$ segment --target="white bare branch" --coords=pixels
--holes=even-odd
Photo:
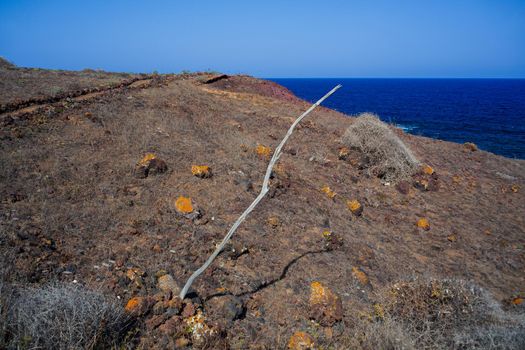
[[[263,198],[269,190],[269,182],[272,171],[275,164],[281,155],[281,152],[283,147],[299,122],[331,95],[343,85],[337,85],[314,104],[306,111],[296,119],[281,142],[275,150],[267,168],[261,191],[257,197],[235,222],[221,242],[202,266],[191,275],[179,295],[181,299],[184,299],[191,285],[196,278],[205,271],[223,249],[230,239],[238,227]]]

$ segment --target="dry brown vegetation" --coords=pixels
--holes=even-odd
[[[116,347],[122,342],[131,324],[129,316],[125,314],[121,304],[100,293],[72,284],[51,285],[35,288],[27,288],[17,291],[13,297],[8,316],[7,337],[7,349],[104,349]]]
[[[0,114],[0,255],[10,269],[3,274],[1,315],[20,302],[19,296],[30,298],[24,291],[71,284],[74,279],[83,287],[79,294],[96,292],[106,300],[137,301],[137,318],[125,341],[126,346],[158,349],[182,347],[221,349],[286,349],[292,335],[302,332],[318,346],[326,349],[465,348],[520,348],[522,343],[524,247],[525,207],[525,162],[497,156],[483,151],[466,152],[463,145],[413,136],[390,129],[429,169],[403,179],[395,186],[386,186],[385,171],[376,171],[363,150],[342,145],[343,132],[360,120],[321,107],[299,125],[278,163],[271,180],[269,195],[236,232],[230,245],[194,285],[187,300],[178,301],[175,292],[204,261],[234,221],[256,196],[269,159],[256,153],[259,144],[273,151],[294,119],[310,106],[274,84],[243,76],[224,77],[209,84],[210,74],[148,76],[138,84],[108,89],[74,98],[54,99],[40,103],[31,100],[31,109],[19,108]],[[50,74],[63,86],[75,81],[84,84],[81,71],[62,75],[10,67],[3,75],[1,97],[10,103],[28,86],[16,79],[25,76],[34,82],[32,90],[20,94],[20,99],[47,93]],[[140,177],[135,169],[148,152],[164,162],[162,170]],[[318,282],[331,291],[332,299],[310,305],[311,282]],[[177,198],[189,198],[193,215],[177,211]],[[213,176],[193,176],[192,165],[209,165]],[[79,307],[77,293],[69,293],[70,304]],[[418,228],[417,221],[425,217],[429,229]],[[404,292],[395,298],[390,293],[396,285]],[[430,280],[443,292],[435,294]],[[334,196],[320,190],[326,186]],[[121,79],[106,72],[108,79]],[[394,159],[405,159],[401,151]]]
[[[419,163],[412,152],[386,124],[380,121],[377,116],[369,113],[365,113],[358,116],[356,120],[347,128],[342,138],[342,142],[349,147],[360,151],[364,161],[364,166],[371,174],[389,182],[402,180],[410,177],[415,171]]]

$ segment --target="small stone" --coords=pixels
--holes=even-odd
[[[430,226],[429,221],[425,218],[420,218],[417,222],[417,227],[427,231],[430,230]]]
[[[434,173],[434,169],[430,166],[429,165],[425,165],[422,167],[422,171],[424,174],[431,175]]]
[[[322,192],[325,193],[328,198],[332,199],[337,195],[335,191],[333,191],[330,187],[326,185],[327,186],[323,186],[321,189]]]
[[[451,242],[456,242],[457,240],[457,236],[454,234],[450,234],[452,235],[447,236],[447,240]]]
[[[343,315],[342,303],[340,297],[322,284],[319,282],[315,281],[311,283],[310,294],[310,317],[314,319],[324,326],[331,326],[342,319]]]
[[[260,157],[269,158],[271,154],[271,148],[260,144],[259,143],[255,149],[255,151]]]
[[[367,285],[369,284],[369,280],[367,275],[357,267],[352,267],[352,275],[359,281],[362,286]]]
[[[280,224],[280,221],[278,217],[272,216],[273,217],[269,217],[267,221],[268,225],[269,225],[275,228],[276,226],[277,228]]]
[[[158,279],[157,287],[161,290],[165,292],[170,292],[174,294],[172,295],[177,295],[179,294],[181,289],[171,275],[167,274],[160,276]]]
[[[212,175],[211,169],[209,166],[203,165],[202,166],[196,165],[192,165],[191,169],[192,175],[193,175],[200,178],[210,178]]]
[[[304,332],[300,331],[298,331],[293,334],[290,338],[288,344],[288,349],[293,350],[306,350],[313,349],[314,347],[314,339],[308,334]]]
[[[137,164],[135,168],[135,176],[139,178],[145,178],[151,175],[159,174],[164,172],[168,169],[165,161],[157,158],[155,154],[151,153],[147,153]]]
[[[184,318],[188,318],[196,314],[196,309],[193,303],[190,302],[185,305],[183,311],[182,310],[182,315]]]
[[[410,188],[411,187],[409,182],[405,180],[401,181],[396,185],[396,188],[400,193],[405,195],[409,194]]]
[[[166,162],[160,159],[155,159],[151,160],[148,167],[148,175],[153,175],[160,174],[166,172],[168,168]]]
[[[142,297],[138,296],[130,299],[128,301],[125,307],[125,310],[131,314],[132,314],[136,316],[141,316],[149,312],[151,308],[153,305],[154,300],[152,298],[148,297]]]
[[[352,213],[356,216],[360,216],[361,215],[363,211],[363,207],[358,200],[354,199],[355,200],[351,200],[347,201],[347,206]]]
[[[178,212],[182,214],[188,214],[192,212],[193,212],[193,208],[191,198],[182,196],[179,196],[175,202],[175,207]]]
[[[237,319],[243,315],[244,311],[244,306],[241,299],[235,296],[231,295],[227,295],[225,296],[217,297],[212,299],[208,301],[208,306],[213,312],[214,317],[224,320],[228,322],[233,321]]]
[[[350,153],[350,151],[347,147],[343,147],[339,149],[338,158],[341,160],[346,160],[348,157]]]
[[[464,148],[469,151],[474,152],[478,150],[478,149],[477,145],[471,142],[467,142],[465,143],[464,144]]]

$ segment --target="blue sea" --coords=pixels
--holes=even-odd
[[[473,142],[481,149],[508,157],[525,159],[525,79],[348,79],[321,79],[269,79],[286,87],[300,98],[314,102],[337,84],[344,86],[322,104],[351,116],[363,112],[374,112],[384,121],[395,124],[409,133],[460,143]]]

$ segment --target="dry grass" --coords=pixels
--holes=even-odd
[[[386,181],[395,181],[411,176],[416,169],[419,163],[407,146],[403,143],[385,123],[381,122],[375,114],[365,113],[359,116],[354,122],[345,132],[342,138],[344,144],[363,153],[365,163],[368,170],[372,175],[379,177]]]
[[[503,311],[498,304],[482,289],[472,284],[455,280],[441,280],[417,281],[398,283],[383,294],[381,302],[377,304],[370,319],[355,320],[354,332],[348,339],[348,345],[354,348],[368,349],[525,349],[525,319],[523,315]]]
[[[75,285],[50,285],[40,288],[28,288],[18,292],[11,307],[9,319],[9,343],[12,348],[33,349],[81,349],[108,348],[116,346],[122,338],[130,323],[121,306],[100,293],[94,291],[90,291]]]

